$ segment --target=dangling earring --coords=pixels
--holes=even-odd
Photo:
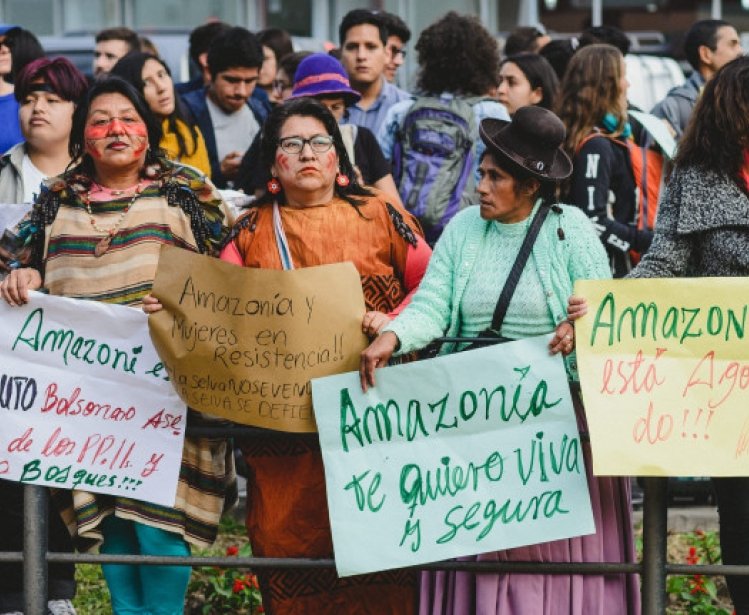
[[[339,187],[344,188],[350,184],[350,180],[348,176],[340,172],[338,172],[335,179],[336,183]]]
[[[281,192],[281,186],[277,178],[273,177],[267,182],[267,189],[269,193],[275,195]]]

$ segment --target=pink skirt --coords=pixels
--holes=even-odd
[[[426,571],[421,574],[419,615],[640,615],[640,592],[637,574],[587,575],[542,575],[440,571]],[[596,529],[595,534],[488,553],[461,559],[473,561],[605,562],[634,562],[635,558],[631,511],[630,481],[628,477],[593,477],[590,444],[586,440],[582,446]],[[587,434],[583,408],[578,395],[573,391],[576,413],[581,434]]]

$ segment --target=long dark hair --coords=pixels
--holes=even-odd
[[[697,102],[685,131],[680,141],[675,160],[676,167],[694,166],[725,176],[736,183],[742,189],[746,189],[738,178],[744,159],[744,153],[749,147],[749,57],[743,56],[728,63],[718,71],[714,77],[709,80]]]
[[[30,31],[20,27],[15,27],[8,30],[5,35],[5,42],[11,53],[11,72],[4,77],[5,81],[13,84],[18,74],[26,65],[35,60],[45,56],[44,51],[37,37]]]
[[[72,161],[81,160],[81,170],[93,177],[94,170],[91,158],[85,151],[85,141],[84,132],[88,115],[92,102],[101,95],[113,93],[121,94],[128,99],[146,125],[149,143],[146,159],[146,165],[155,163],[162,154],[159,145],[162,133],[160,125],[137,90],[130,83],[119,77],[110,76],[100,81],[95,83],[81,102],[74,111],[69,144],[69,153]]]
[[[505,58],[500,64],[500,69],[505,63],[514,63],[525,76],[529,83],[532,91],[541,87],[542,97],[541,101],[537,105],[546,109],[552,109],[559,90],[559,81],[553,68],[549,62],[543,57],[535,53],[523,52]]]
[[[280,133],[282,127],[288,119],[294,116],[311,117],[320,121],[324,126],[328,134],[333,137],[335,150],[338,156],[340,171],[350,179],[350,185],[343,187],[334,182],[334,191],[337,196],[355,206],[361,205],[361,200],[355,197],[373,196],[371,192],[358,183],[352,164],[349,159],[336,119],[324,105],[316,99],[308,97],[301,97],[289,100],[273,109],[263,127],[261,138],[261,162],[263,168],[270,177],[270,170],[275,161],[275,157]],[[259,198],[259,203],[271,202],[275,200],[283,202],[283,191],[277,195],[273,195],[267,192]]]
[[[175,101],[175,109],[167,118],[168,131],[176,136],[178,147],[178,157],[193,155],[197,149],[198,143],[198,134],[195,128],[194,122],[190,120],[179,96],[173,84],[173,93]],[[143,68],[148,60],[154,60],[160,64],[171,78],[171,72],[167,64],[159,57],[149,53],[139,52],[131,52],[119,60],[113,68],[110,74],[121,77],[137,88],[142,96],[144,92],[145,84],[142,77]],[[188,128],[192,141],[192,148],[189,152],[184,136],[177,126],[179,120]]]

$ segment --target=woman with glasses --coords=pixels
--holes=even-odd
[[[358,268],[368,312],[363,316],[363,330],[370,335],[376,334],[398,310],[421,279],[430,253],[412,216],[375,189],[361,187],[354,174],[335,118],[323,104],[311,98],[298,98],[275,108],[262,130],[261,159],[270,176],[265,193],[235,227],[221,257],[225,260],[248,267],[287,269],[350,261]],[[242,449],[249,469],[246,525],[254,554],[263,557],[331,558],[333,554],[322,462],[318,438],[286,437],[270,434],[246,441]],[[276,570],[260,575],[266,612],[282,615],[292,613],[416,613],[416,574],[411,571],[389,572],[340,580],[332,569]]]

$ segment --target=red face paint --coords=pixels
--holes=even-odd
[[[288,171],[290,167],[289,166],[289,156],[283,153],[278,153],[276,156],[276,163],[284,170]]]
[[[331,171],[336,168],[338,163],[337,156],[335,149],[331,149],[330,151],[325,153],[325,166],[326,170]]]
[[[124,123],[117,118],[113,118],[110,122],[86,126],[84,132],[84,136],[86,140],[96,140],[118,135],[126,135],[134,137],[148,137],[147,130],[144,122]]]

